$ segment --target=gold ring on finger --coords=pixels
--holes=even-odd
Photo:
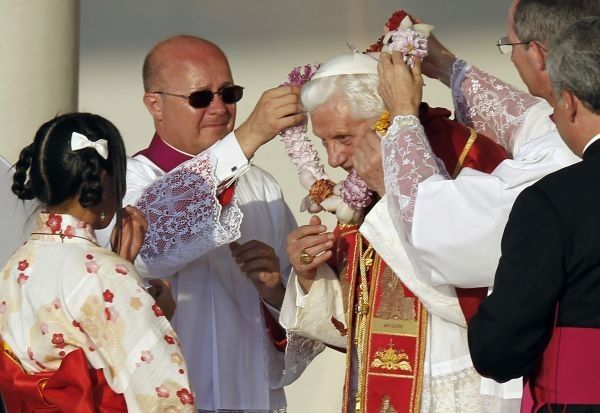
[[[300,254],[299,256],[299,260],[301,264],[306,265],[310,264],[314,259],[314,256],[303,250]]]

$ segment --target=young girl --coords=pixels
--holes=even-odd
[[[99,412],[195,412],[194,401],[177,337],[161,310],[144,288],[131,262],[97,245],[94,231],[106,227],[116,213],[119,225],[113,238],[115,250],[132,261],[141,244],[139,230],[133,230],[137,211],[130,209],[121,218],[121,202],[125,189],[125,152],[122,139],[116,127],[100,116],[84,113],[74,113],[56,117],[41,126],[31,144],[22,150],[16,166],[12,190],[21,200],[37,199],[44,207],[27,242],[14,253],[0,274],[0,342],[5,350],[0,353],[0,387],[9,413],[38,411]]]

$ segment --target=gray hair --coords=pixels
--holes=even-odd
[[[385,105],[378,91],[379,76],[374,74],[354,74],[352,75],[343,75],[331,76],[315,79],[308,82],[302,87],[301,94],[301,99],[304,109],[310,112],[329,102],[334,98],[340,98],[342,103],[348,106],[356,119],[368,119],[378,117],[385,109]]]
[[[564,30],[551,44],[547,61],[547,66],[555,97],[559,100],[563,90],[569,90],[582,102],[584,106],[596,114],[600,114],[600,17],[596,17],[579,21]]]
[[[514,29],[520,41],[537,41],[543,44],[549,44],[554,36],[576,21],[586,18],[600,16],[600,0],[520,0],[516,6],[514,16]]]

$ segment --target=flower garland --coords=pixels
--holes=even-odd
[[[344,180],[336,185],[326,174],[318,154],[312,145],[307,134],[307,122],[305,121],[280,132],[281,138],[287,152],[298,171],[300,183],[309,193],[302,201],[301,210],[315,213],[325,210],[335,213],[340,223],[358,223],[365,208],[372,202],[373,193],[353,169]],[[399,51],[403,54],[404,60],[409,66],[413,67],[415,58],[424,58],[427,54],[427,37],[433,26],[421,24],[414,24],[405,11],[397,11],[390,18],[384,28],[385,34],[365,52]],[[301,87],[313,77],[320,65],[316,64],[294,67],[288,76],[288,81],[283,84]],[[389,114],[386,110],[372,128],[381,136],[385,134],[390,124]]]

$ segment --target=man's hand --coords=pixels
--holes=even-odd
[[[422,73],[431,78],[439,80],[446,85],[450,87],[450,80],[452,75],[454,62],[456,61],[456,56],[451,52],[432,34],[428,38],[428,54],[423,61],[421,65]]]
[[[241,271],[245,273],[249,279],[253,281],[262,299],[271,305],[276,308],[280,308],[283,301],[284,292],[284,288],[281,281],[280,266],[279,258],[272,247],[258,240],[252,240],[240,245],[237,241],[229,244],[232,255],[236,262],[241,265]]]
[[[306,293],[309,291],[316,275],[317,267],[325,262],[332,256],[333,238],[333,234],[325,232],[327,229],[321,222],[318,216],[314,215],[311,217],[309,225],[300,226],[289,234],[287,240],[287,249],[289,260],[298,277],[298,281]],[[302,263],[300,256],[304,253],[313,258],[310,263]]]
[[[170,281],[162,279],[149,279],[148,281],[151,286],[147,290],[150,295],[154,298],[156,303],[162,311],[166,318],[170,321],[174,314],[176,307],[176,303],[172,294],[172,286]]]
[[[111,244],[113,251],[125,259],[133,263],[143,244],[148,225],[145,218],[140,210],[131,206],[126,206],[122,211],[121,236],[121,240],[118,251],[116,250],[117,246],[117,232],[113,229],[111,236]]]
[[[418,116],[419,106],[422,99],[422,94],[423,80],[421,74],[419,59],[415,59],[414,65],[411,69],[403,60],[401,52],[394,52],[390,55],[389,53],[381,53],[378,66],[379,80],[378,90],[386,105],[392,118],[397,115],[411,115]]]
[[[295,125],[306,119],[306,115],[302,111],[300,103],[300,89],[296,86],[283,86],[265,91],[264,92],[248,119],[234,132],[244,153],[248,159],[252,157],[258,148],[275,137],[278,133],[287,128]]]
[[[362,132],[357,140],[353,151],[352,162],[353,167],[358,175],[365,181],[367,185],[381,197],[385,194],[385,189],[381,150],[381,140],[374,131],[369,128]]]

